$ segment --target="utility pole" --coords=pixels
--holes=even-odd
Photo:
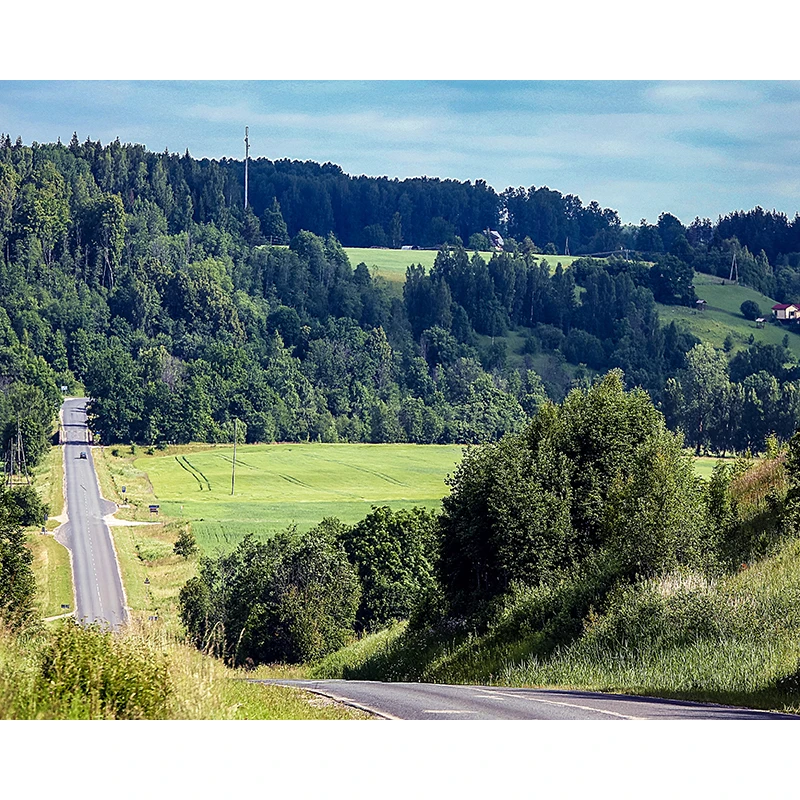
[[[234,418],[234,435],[233,450],[232,469],[231,492],[232,497],[234,495],[235,485],[235,476],[236,456],[237,432],[237,420],[238,419]]]
[[[245,137],[244,141],[246,146],[244,179],[244,209],[248,209],[248,176],[249,154],[249,129],[246,125],[245,132]]]
[[[738,265],[736,259],[736,255],[735,250],[733,253],[729,280],[738,284],[739,277],[738,270]]]

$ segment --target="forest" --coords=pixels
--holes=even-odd
[[[685,225],[665,211],[654,225],[622,225],[614,211],[544,187],[496,192],[485,184],[423,178],[405,181],[347,176],[335,165],[257,159],[251,163],[249,208],[243,209],[242,162],[153,153],[138,145],[92,141],[26,145],[3,134],[0,139],[0,359],[5,387],[0,403],[4,451],[19,431],[31,464],[45,451],[62,391],[84,391],[93,398],[92,423],[102,442],[176,443],[232,441],[234,422],[242,441],[481,443],[521,430],[546,400],[561,400],[570,386],[584,386],[609,369],[622,369],[627,387],[644,387],[674,430],[681,429],[697,451],[763,450],[769,432],[787,440],[799,420],[797,365],[787,348],[754,345],[737,353],[713,352],[680,323],[661,324],[656,303],[692,305],[697,298],[692,281],[696,270],[726,277],[735,255],[741,283],[785,301],[799,296],[797,221],[758,209]],[[400,246],[406,242],[440,249],[432,270],[410,263],[402,293],[345,255],[344,244]],[[554,389],[535,370],[537,353],[576,367],[568,386]],[[610,258],[580,258],[565,270],[554,255],[568,240],[571,253],[613,252]],[[472,249],[484,248],[489,227],[506,236],[506,249],[486,259]],[[504,337],[512,330],[526,338],[523,363],[509,359]]]

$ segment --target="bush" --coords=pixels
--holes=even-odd
[[[232,553],[200,562],[200,575],[187,583],[180,592],[181,618],[192,641],[199,647],[217,652],[233,665],[241,665],[249,659],[256,663],[280,661],[295,663],[317,659],[342,646],[352,636],[361,593],[357,575],[337,539],[343,527],[335,520],[327,520],[300,537],[291,529],[266,543],[256,542],[252,536],[246,537]]]
[[[740,310],[745,319],[753,321],[762,316],[761,310],[759,306],[755,301],[747,300],[740,305]]]
[[[95,626],[83,627],[69,620],[52,637],[44,649],[37,679],[37,694],[47,707],[46,716],[88,719],[156,719],[166,717],[171,688],[166,657],[136,637],[118,637]]]

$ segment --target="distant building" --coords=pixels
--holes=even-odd
[[[772,308],[773,315],[778,321],[785,322],[800,321],[800,306],[793,304],[775,304]]]
[[[490,242],[492,248],[503,251],[504,246],[504,241],[502,237],[498,232],[493,230],[487,229],[485,233]]]
[[[696,308],[702,312],[707,304],[707,301],[704,299],[698,299],[696,302]]]
[[[755,320],[757,328],[764,328],[766,322],[766,318],[762,317],[759,317]]]

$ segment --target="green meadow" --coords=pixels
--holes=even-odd
[[[684,320],[698,338],[719,348],[723,346],[726,336],[730,333],[734,341],[734,351],[747,346],[750,336],[754,336],[754,341],[764,344],[780,345],[788,330],[768,321],[763,329],[757,328],[756,323],[747,320],[741,315],[740,306],[745,300],[752,300],[758,304],[764,317],[771,320],[771,308],[777,301],[747,287],[734,284],[720,278],[696,272],[693,282],[698,298],[707,300],[707,307],[702,311],[681,306],[657,305],[662,323],[667,324],[673,320]],[[789,331],[789,349],[800,358],[800,336]]]
[[[392,282],[404,282],[407,268],[411,265],[420,264],[428,270],[433,266],[438,250],[406,250],[371,248],[344,248],[346,253],[353,268],[363,262],[378,275]],[[576,257],[572,256],[558,256],[548,255],[538,257],[547,261],[553,271],[559,262],[565,267],[571,266]],[[492,258],[493,252],[479,252],[483,259],[488,262]]]
[[[136,470],[146,473],[161,514],[172,519],[190,521],[199,545],[207,552],[232,548],[248,532],[264,537],[295,523],[300,530],[307,530],[324,518],[334,516],[347,523],[354,523],[370,512],[372,505],[387,505],[396,508],[418,505],[435,509],[448,490],[444,480],[462,457],[462,446],[390,444],[274,444],[237,447],[235,493],[231,496],[232,446],[217,446],[185,452],[177,448],[166,455],[142,456],[132,463]]]

